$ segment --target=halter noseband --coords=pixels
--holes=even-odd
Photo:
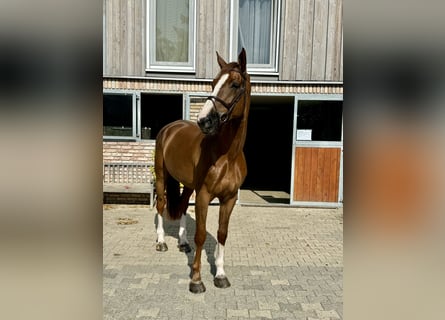
[[[230,69],[229,72],[233,71],[239,73],[243,79],[244,83],[239,92],[232,100],[230,103],[227,103],[222,99],[217,96],[208,96],[207,99],[211,101],[216,109],[215,101],[216,101],[222,104],[228,111],[224,113],[220,114],[219,119],[220,117],[220,122],[222,123],[226,122],[229,118],[235,106],[241,98],[241,97],[245,92],[245,82],[246,78],[245,75],[238,70],[234,69]]]

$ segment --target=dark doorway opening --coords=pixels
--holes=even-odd
[[[183,119],[183,94],[155,94],[141,93],[141,131],[142,139],[155,139],[160,129],[167,124],[176,120]]]
[[[290,195],[292,152],[293,123],[294,113],[294,97],[288,96],[253,96],[251,102],[246,142],[244,149],[248,168],[248,173],[245,181],[241,188],[242,190],[240,199],[240,203],[255,202],[255,198],[266,203],[290,203]],[[247,195],[246,190],[250,190],[250,195]]]

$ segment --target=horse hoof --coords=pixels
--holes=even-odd
[[[156,245],[156,250],[162,252],[164,252],[168,250],[168,248],[165,242],[158,242]]]
[[[223,276],[221,277],[215,277],[214,280],[214,285],[218,288],[227,288],[231,286],[231,285],[227,277]]]
[[[186,243],[178,245],[179,251],[182,252],[188,253],[192,251],[191,247],[190,247],[189,243]]]
[[[206,291],[206,289],[202,281],[196,282],[191,281],[189,285],[189,291],[195,294],[202,293]]]

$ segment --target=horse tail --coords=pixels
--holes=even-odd
[[[172,177],[168,175],[167,182],[166,190],[167,192],[167,209],[168,215],[170,219],[175,220],[179,219],[181,216],[180,205],[180,187],[179,182]]]

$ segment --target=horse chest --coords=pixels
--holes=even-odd
[[[246,176],[244,168],[245,168],[245,164],[244,157],[243,157],[234,162],[230,162],[226,159],[222,159],[210,167],[206,179],[206,186],[208,191],[216,196],[222,196],[222,197],[236,193],[244,180],[245,176]]]

